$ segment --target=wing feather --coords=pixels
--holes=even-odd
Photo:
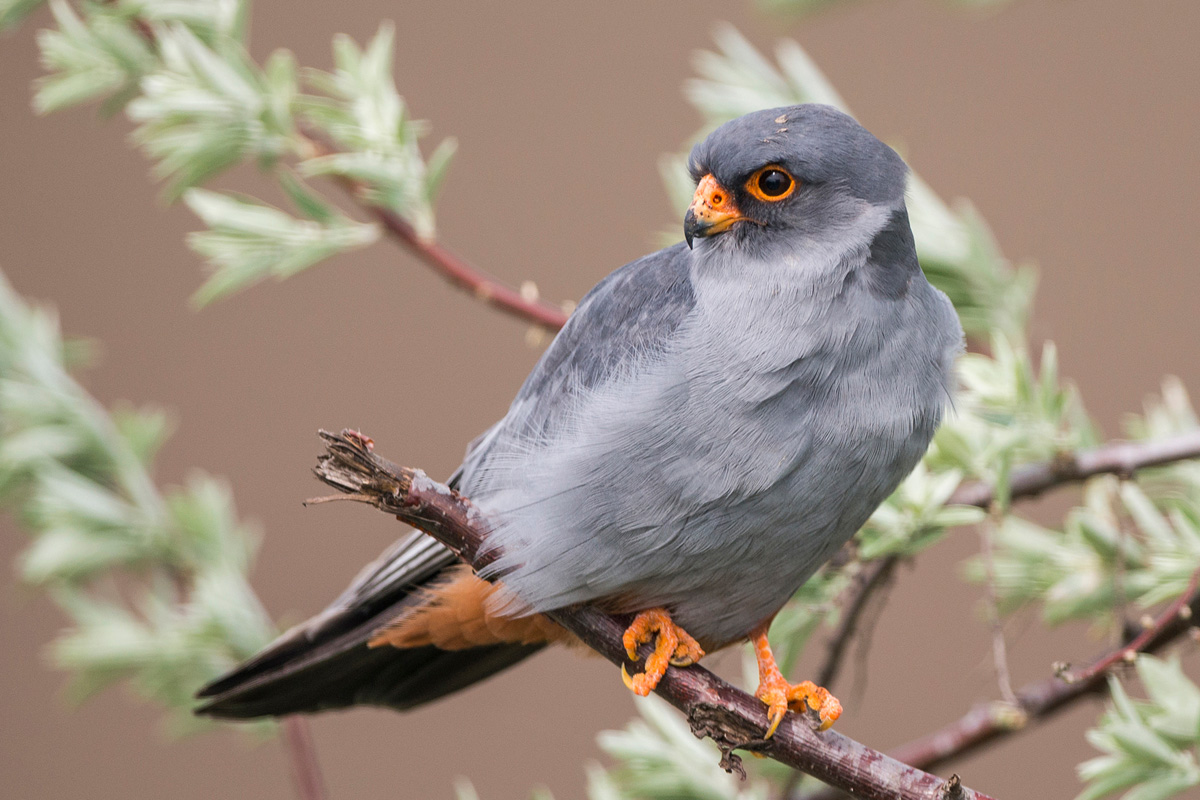
[[[199,691],[209,702],[198,711],[217,716],[248,717],[320,710],[358,704],[386,705],[403,709],[426,702],[493,674],[537,651],[542,645],[498,645],[448,652],[429,646],[407,649],[366,647],[373,634],[421,604],[425,588],[457,561],[446,547],[415,530],[392,545],[358,574],[347,589],[321,613],[287,631],[261,653]],[[587,295],[529,375],[505,417],[470,445],[462,466],[451,476],[450,485],[470,495],[473,476],[492,454],[520,439],[553,435],[577,395],[610,379],[633,357],[660,348],[694,305],[686,247],[681,244],[635,261],[604,279]]]

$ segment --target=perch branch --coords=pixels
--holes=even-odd
[[[712,738],[722,751],[722,767],[741,771],[740,759],[732,750],[739,749],[760,753],[866,800],[926,800],[947,794],[962,800],[991,800],[987,796],[911,767],[833,731],[815,733],[808,718],[789,714],[771,739],[762,739],[768,725],[764,704],[696,665],[682,669],[670,668],[655,691],[687,715],[694,733]],[[373,454],[368,439],[351,431],[338,435],[321,432],[327,450],[313,470],[319,479],[341,492],[368,496],[370,504],[431,535],[477,570],[498,557],[494,549],[480,558],[479,549],[487,534],[486,525],[466,498],[429,479],[422,471],[403,468]],[[622,635],[627,622],[584,605],[554,611],[549,616],[615,664],[626,663]]]

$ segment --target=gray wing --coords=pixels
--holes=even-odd
[[[323,612],[290,630],[248,662],[203,688],[198,695],[208,701],[198,713],[237,718],[314,711],[357,704],[386,705],[403,709],[424,703],[499,671],[538,650],[542,645],[498,645],[462,651],[440,651],[431,646],[406,650],[388,648],[368,649],[366,642],[375,631],[421,603],[422,589],[457,559],[435,540],[415,531],[396,542],[357,575],[348,588]],[[468,492],[471,470],[484,462],[497,441],[532,435],[549,435],[562,420],[560,416],[573,394],[605,381],[632,355],[653,351],[668,337],[694,304],[685,247],[681,245],[647,256],[616,271],[590,291],[524,383],[507,416],[471,444],[463,465],[451,476],[450,485]]]
[[[589,291],[522,385],[507,416],[470,444],[463,464],[451,477],[448,484],[470,496],[472,472],[484,462],[496,443],[515,438],[552,435],[574,393],[593,388],[615,373],[630,357],[659,348],[695,304],[689,276],[690,252],[683,243],[641,258],[613,272]],[[324,612],[301,626],[308,641],[319,639],[327,629],[341,628],[348,615],[361,618],[368,609],[387,607],[457,560],[448,550],[428,536],[415,532],[396,543],[360,572],[350,586]]]
[[[522,385],[505,418],[476,440],[454,479],[469,497],[476,472],[485,465],[490,454],[515,440],[543,440],[552,437],[563,423],[577,394],[590,390],[614,376],[635,356],[644,356],[660,349],[696,303],[690,279],[690,250],[682,243],[641,258],[617,270],[596,285],[586,296]]]

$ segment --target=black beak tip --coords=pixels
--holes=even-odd
[[[695,216],[693,210],[689,208],[685,215],[684,224],[684,230],[685,240],[689,248],[692,249],[694,236],[697,226]]]

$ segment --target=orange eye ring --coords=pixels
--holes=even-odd
[[[761,201],[774,203],[784,200],[792,194],[797,186],[797,182],[790,173],[777,164],[770,164],[759,169],[746,181],[744,188],[752,196]]]

